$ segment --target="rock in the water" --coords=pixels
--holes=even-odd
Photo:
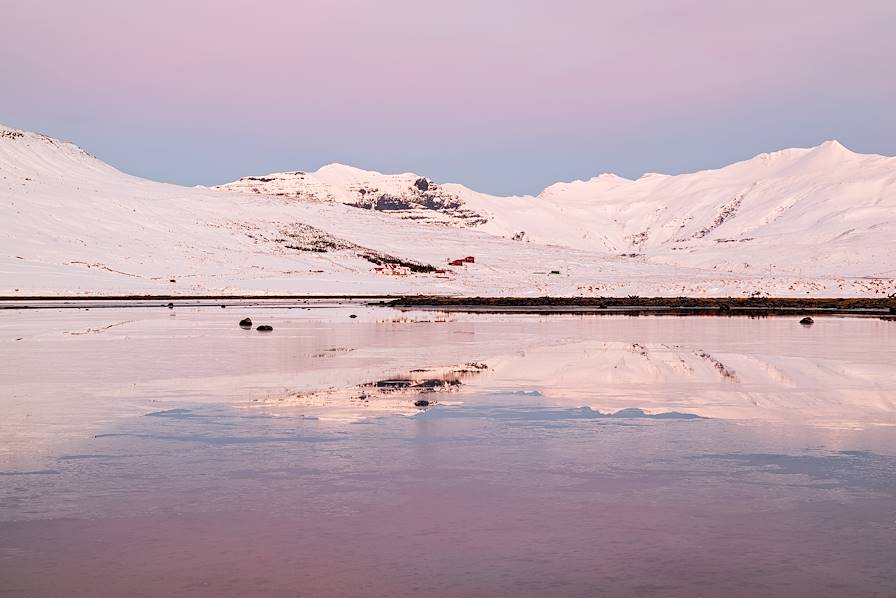
[[[252,326],[252,320],[249,318],[244,318],[239,322],[239,326],[243,328],[251,328]]]
[[[273,327],[269,325],[260,325],[255,329],[258,331],[266,332],[273,331]]]
[[[415,181],[414,185],[418,190],[423,191],[427,191],[429,188],[429,182],[424,178],[419,178]]]
[[[173,309],[174,308],[174,304],[169,302],[167,305],[167,306],[169,309]]]
[[[430,405],[430,401],[422,399],[415,401],[414,405],[417,407],[426,407]]]
[[[800,320],[800,324],[806,326],[808,326],[814,324],[814,319],[810,317],[807,316]]]
[[[358,317],[357,316],[356,314],[351,314],[349,317],[353,319]]]

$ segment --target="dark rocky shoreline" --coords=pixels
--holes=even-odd
[[[391,307],[409,309],[445,309],[453,311],[561,313],[565,311],[581,313],[620,312],[640,312],[704,313],[709,312],[717,315],[753,313],[847,313],[896,314],[896,298],[794,298],[760,297],[737,298],[727,297],[599,297],[592,298],[574,297],[471,297],[409,296],[379,303]]]
[[[845,313],[896,316],[896,297],[830,298],[766,297],[553,297],[469,297],[426,295],[248,295],[160,295],[0,297],[0,309],[80,308],[85,306],[96,307],[166,307],[170,305],[199,307],[212,305],[224,307],[229,301],[234,305],[258,301],[260,306],[273,301],[294,302],[298,305],[321,301],[348,302],[410,310],[419,309],[454,311],[504,313],[668,313],[683,315],[701,315],[804,314]]]

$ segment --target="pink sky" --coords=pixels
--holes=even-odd
[[[676,171],[715,166],[762,151],[838,138],[854,150],[896,154],[896,86],[892,72],[896,56],[896,3],[888,1],[830,2],[821,1],[751,2],[707,1],[578,2],[389,0],[380,2],[110,1],[0,0],[4,34],[0,42],[0,62],[5,88],[0,98],[0,122],[75,140],[108,161],[133,173],[177,182],[212,183],[272,170],[309,169],[333,160],[389,171],[410,170],[496,192],[533,192],[556,179],[582,178],[610,169],[631,176],[647,170]]]

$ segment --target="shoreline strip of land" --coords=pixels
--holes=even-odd
[[[82,308],[86,306],[109,307],[154,307],[187,306],[204,307],[257,301],[261,304],[276,302],[316,303],[329,301],[357,303],[408,310],[434,310],[483,313],[609,313],[618,312],[747,314],[752,313],[851,313],[875,315],[884,314],[896,315],[896,297],[844,297],[816,298],[755,296],[751,297],[559,297],[552,296],[530,297],[415,295],[315,295],[280,294],[167,295],[97,295],[0,297],[0,309]]]

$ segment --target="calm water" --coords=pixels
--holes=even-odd
[[[14,596],[788,596],[896,596],[896,322],[870,318],[818,318],[810,329],[789,318],[466,315],[315,304],[311,309],[269,306],[0,310],[0,594]],[[236,322],[244,316],[275,326],[272,333],[241,330]]]

